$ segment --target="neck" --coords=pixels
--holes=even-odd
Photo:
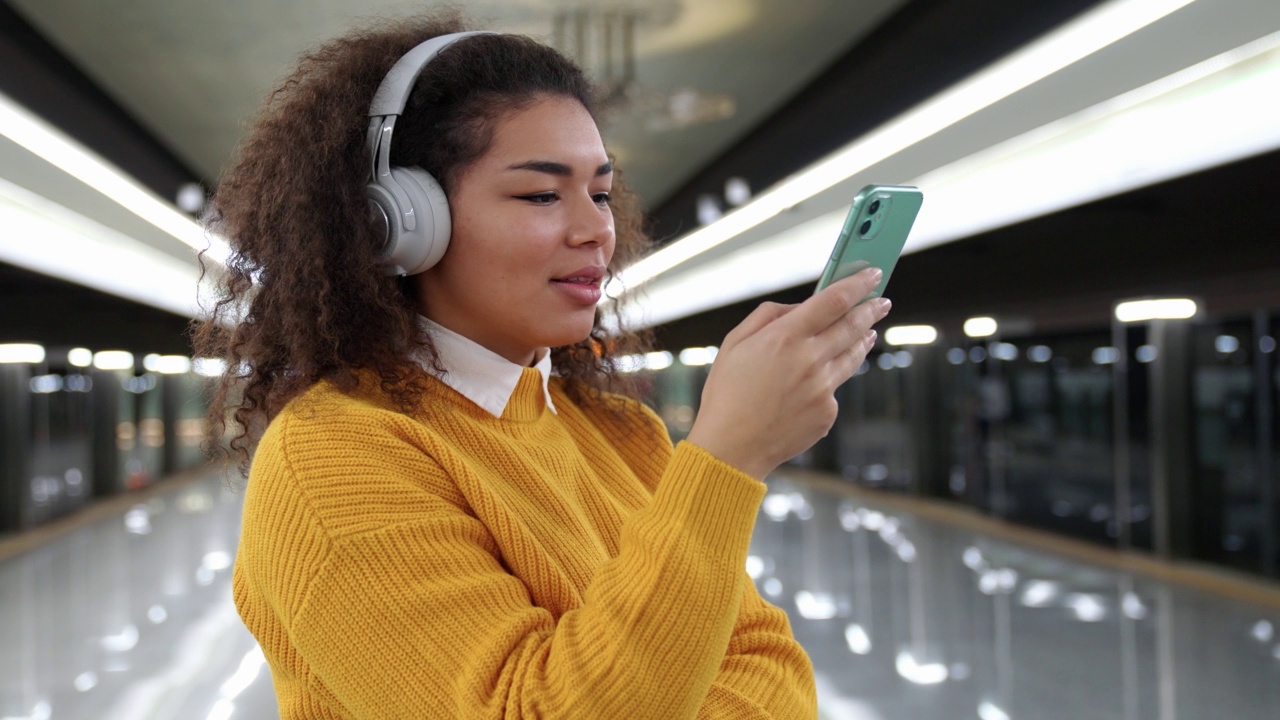
[[[475,343],[517,365],[525,367],[533,367],[541,358],[540,349],[514,348],[495,342],[482,336],[478,333],[468,331],[465,323],[454,322],[448,319],[442,319],[419,309],[422,315],[439,325],[470,340]]]

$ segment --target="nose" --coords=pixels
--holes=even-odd
[[[572,247],[587,244],[610,245],[614,239],[614,221],[611,209],[606,205],[599,204],[589,195],[585,195],[572,205],[568,231],[568,242]]]

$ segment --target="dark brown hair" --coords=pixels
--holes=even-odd
[[[418,408],[428,381],[414,352],[439,365],[433,344],[418,324],[414,283],[386,275],[380,264],[381,239],[371,219],[365,189],[368,178],[367,109],[384,75],[404,53],[429,38],[466,29],[455,13],[398,20],[344,35],[304,55],[294,71],[270,94],[216,190],[206,224],[229,242],[232,252],[211,310],[193,325],[196,354],[225,359],[228,368],[214,388],[209,411],[209,449],[218,447],[231,424],[231,446],[246,471],[252,448],[272,417],[291,399],[323,379],[348,392],[359,386],[358,370],[373,373],[390,402],[403,413]],[[421,166],[441,181],[447,193],[461,171],[488,150],[496,120],[547,95],[578,99],[594,115],[592,86],[577,65],[554,50],[523,36],[485,35],[469,38],[432,61],[417,82],[393,138],[392,163]],[[636,334],[606,335],[599,310],[590,337],[574,345],[552,349],[553,366],[576,402],[605,401],[604,391],[635,394],[615,366],[618,355],[645,350],[649,338]],[[607,280],[647,247],[638,201],[616,172],[611,193],[617,241]]]

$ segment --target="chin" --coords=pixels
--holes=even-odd
[[[551,334],[551,342],[547,342],[546,346],[553,348],[574,345],[588,339],[593,328],[593,322],[587,323],[578,323],[566,324],[566,326]]]

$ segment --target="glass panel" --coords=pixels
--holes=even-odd
[[[1270,511],[1267,516],[1268,534],[1263,566],[1269,575],[1280,578],[1280,355],[1277,351],[1277,337],[1280,333],[1280,314],[1262,320],[1263,330],[1258,345],[1263,360],[1260,380],[1270,383],[1270,391],[1265,395],[1263,389],[1259,395],[1270,398],[1270,402],[1264,405],[1266,422],[1270,425],[1271,432],[1269,436],[1270,450],[1262,449],[1267,467],[1262,481],[1266,483],[1264,496],[1269,499]]]
[[[1255,571],[1261,570],[1264,536],[1268,531],[1262,499],[1262,480],[1258,472],[1257,419],[1255,400],[1254,340],[1250,321],[1243,321],[1196,326],[1193,335],[1193,363],[1194,443],[1196,498],[1195,536],[1193,544],[1196,557]]]
[[[1153,533],[1152,430],[1151,425],[1152,391],[1151,367],[1161,361],[1154,345],[1149,344],[1149,333],[1146,325],[1125,326],[1126,346],[1128,355],[1127,374],[1129,465],[1129,487],[1126,508],[1123,492],[1118,494],[1114,516],[1108,524],[1108,535],[1118,538],[1120,546],[1153,549]],[[1126,527],[1128,535],[1123,537]]]
[[[691,429],[695,416],[697,403],[705,377],[701,368],[691,368],[677,361],[670,366],[654,374],[654,395],[656,399],[656,410],[664,421],[674,442],[678,442],[686,437]]]
[[[981,393],[982,370],[986,355],[985,347],[972,348],[966,344],[954,344],[945,350],[944,379],[943,377],[945,423],[950,429],[951,464],[948,481],[950,495],[976,507],[989,508],[986,498],[988,473],[985,454],[986,423],[981,408]]]
[[[835,454],[836,463],[845,478],[866,486],[903,491],[911,489],[911,463],[912,441],[905,411],[905,374],[900,366],[910,363],[894,350],[870,356],[858,375],[840,389],[838,399],[841,405],[841,413],[835,431],[838,443]]]
[[[170,434],[178,445],[175,450],[176,470],[183,470],[199,466],[205,461],[201,447],[207,427],[205,417],[207,405],[206,394],[206,379],[194,373],[188,373],[175,376],[175,382],[171,385],[180,396],[176,399],[177,415],[177,425]]]
[[[89,407],[86,386],[81,376],[42,370],[34,373],[27,383],[31,410],[27,482],[32,503],[29,524],[35,524],[67,513],[83,504],[88,498],[91,472]]]
[[[1000,458],[1005,464],[1008,518],[1108,545],[1115,545],[1119,529],[1114,517],[1116,492],[1113,447],[1113,365],[1116,358],[1108,334],[1102,332],[1065,336],[1030,338],[995,351],[1008,360],[999,360],[1008,395],[1004,446]]]

